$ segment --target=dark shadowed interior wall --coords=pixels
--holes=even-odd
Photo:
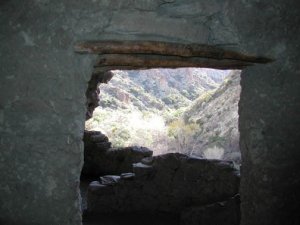
[[[300,23],[299,2],[295,0],[286,1],[280,0],[269,1],[265,0],[138,0],[119,1],[101,0],[85,1],[51,0],[33,0],[27,1],[5,0],[0,2],[0,175],[0,224],[22,224],[77,225],[81,224],[80,205],[78,186],[80,173],[83,161],[83,149],[82,140],[85,116],[85,91],[92,72],[92,66],[95,62],[95,56],[82,55],[74,53],[74,45],[79,40],[151,40],[218,45],[238,51],[271,57],[277,60],[269,65],[251,67],[242,72],[242,89],[239,112],[240,116],[241,148],[243,161],[241,190],[242,204],[242,225],[273,224],[297,224],[299,204],[299,174],[297,166],[299,165],[299,119],[300,111],[299,57]]]

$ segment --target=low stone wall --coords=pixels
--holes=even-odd
[[[140,161],[145,157],[152,156],[152,151],[146,148],[134,146],[121,148],[111,148],[111,144],[108,139],[105,135],[98,131],[85,131],[83,141],[84,139],[84,165],[82,171],[82,177],[95,177],[108,174],[113,175],[119,174],[123,172],[132,172],[132,164]]]
[[[189,157],[178,153],[171,153],[169,154],[146,158],[139,163],[133,164],[133,173],[124,173],[119,176],[105,176],[100,178],[100,180],[92,182],[89,186],[88,193],[88,213],[137,212],[166,212],[179,213],[190,207],[206,205],[221,201],[224,201],[238,193],[239,185],[239,172],[233,166],[231,162],[215,160],[209,160]]]

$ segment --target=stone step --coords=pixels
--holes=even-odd
[[[130,180],[134,178],[135,176],[135,174],[133,173],[122,173],[120,177],[122,178],[120,179],[129,180]]]
[[[142,159],[141,162],[142,163],[146,165],[151,166],[153,163],[153,157],[146,157]]]
[[[133,170],[134,174],[138,177],[146,176],[152,174],[153,172],[153,167],[142,163],[140,162],[138,163],[136,163],[132,164],[133,168]]]
[[[119,176],[111,175],[107,175],[105,176],[101,176],[100,179],[100,183],[103,185],[110,185],[108,186],[116,185],[119,181],[122,178]]]

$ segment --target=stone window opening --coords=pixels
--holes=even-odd
[[[101,91],[99,105],[95,110],[92,118],[86,121],[86,131],[98,131],[107,136],[113,147],[139,146],[146,147],[153,151],[153,155],[157,155],[172,152],[179,152],[189,155],[213,159],[227,159],[240,163],[240,156],[236,160],[232,158],[235,153],[239,152],[238,141],[238,104],[240,92],[240,70],[220,70],[201,68],[188,68],[166,69],[157,68],[144,70],[115,70],[110,72],[114,77],[107,83],[101,83],[97,92]],[[228,148],[231,148],[232,156],[223,158],[225,148],[227,153]],[[196,136],[202,136],[203,140],[196,140]],[[203,149],[202,153],[198,149]]]
[[[151,155],[143,155],[141,162],[133,164],[133,171],[115,176],[103,176],[98,180],[89,184],[88,202],[89,206],[87,210],[89,214],[109,213],[116,212],[120,213],[149,211],[151,213],[161,212],[175,214],[180,217],[180,224],[188,224],[189,218],[195,214],[197,218],[192,223],[205,219],[205,215],[208,212],[206,206],[212,204],[217,211],[218,206],[213,204],[222,202],[227,207],[215,218],[220,219],[229,213],[232,217],[231,224],[238,224],[239,218],[239,200],[236,194],[238,194],[239,178],[238,172],[231,163],[212,160],[205,161],[175,153],[156,157],[143,157]],[[86,42],[78,44],[76,48],[78,52],[100,54],[86,94],[88,101],[87,119],[91,117],[93,110],[98,106],[99,83],[107,83],[113,76],[112,70],[130,70],[157,68],[203,67],[219,69],[233,69],[240,70],[255,63],[266,63],[272,61],[262,57],[249,56],[238,53],[217,48],[213,46],[195,45],[154,42],[133,42],[127,41],[123,42],[113,41],[105,42]],[[140,194],[128,194],[127,183],[144,182]],[[166,188],[164,184],[149,188],[154,183],[164,183],[162,177],[171,175],[171,186]],[[150,199],[153,194],[147,190],[153,188],[157,188],[156,202]],[[97,139],[106,138],[95,133],[89,136]],[[191,183],[197,183],[201,186],[196,186],[187,191],[185,187],[192,187]],[[107,193],[111,193],[117,190],[117,194],[107,198]],[[198,193],[206,192],[206,196],[198,197]],[[135,197],[146,202],[137,203]],[[207,187],[203,188],[201,181],[205,181]],[[177,185],[183,180],[183,186]],[[168,196],[166,201],[163,196]],[[198,207],[189,209],[195,205]],[[135,200],[126,201],[130,198]],[[102,202],[108,201],[106,205]],[[177,192],[172,195],[172,191]],[[120,206],[120,202],[125,203]]]

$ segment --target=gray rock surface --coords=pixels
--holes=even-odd
[[[264,66],[257,66],[243,70],[241,77],[241,96],[239,104],[239,116],[240,144],[242,157],[241,182],[241,225],[254,225],[258,224],[269,225],[292,225],[300,223],[299,211],[300,207],[300,191],[300,175],[299,171],[300,153],[299,149],[300,143],[300,66],[299,62],[300,52],[300,26],[299,1],[293,0],[287,2],[282,0],[268,1],[252,1],[232,1],[230,7],[237,9],[228,13],[231,21],[235,21],[235,25],[239,32],[239,36],[243,42],[243,49],[261,55],[268,55],[276,60],[272,63]]]
[[[79,189],[79,178],[83,160],[83,145],[82,140],[86,107],[85,94],[97,56],[75,54],[73,46],[77,41],[90,39],[149,40],[191,42],[219,45],[244,52],[272,57],[277,60],[268,66],[256,66],[243,71],[241,80],[242,88],[240,104],[240,125],[242,161],[243,167],[242,171],[241,196],[242,225],[266,225],[299,224],[299,165],[300,153],[299,110],[300,96],[299,63],[300,17],[298,0],[242,0],[180,0],[172,1],[150,0],[137,0],[119,1],[97,0],[92,1],[42,0],[23,1],[15,0],[5,0],[0,2],[0,162],[0,223],[7,225],[23,224],[28,225],[81,225]]]
[[[239,177],[238,172],[233,167],[232,163],[226,161],[210,160],[189,157],[178,153],[172,153],[153,157],[152,165],[146,165],[142,163],[133,164],[133,170],[136,176],[129,180],[123,176],[111,185],[106,183],[105,179],[101,176],[100,180],[101,188],[94,189],[94,183],[92,183],[88,191],[88,207],[87,209],[89,213],[144,212],[165,212],[178,213],[187,207],[198,206],[225,200],[233,196],[238,193],[239,183]]]

